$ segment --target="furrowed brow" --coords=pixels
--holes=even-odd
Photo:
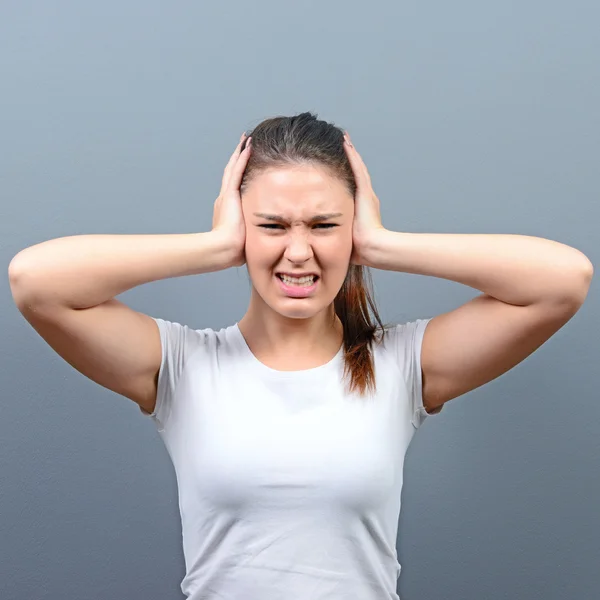
[[[269,214],[265,213],[252,213],[257,217],[266,219],[267,220],[275,221],[284,223],[289,224],[289,221],[280,215]],[[315,215],[307,222],[313,223],[330,219],[340,217],[342,216],[342,213],[330,213],[326,214]]]

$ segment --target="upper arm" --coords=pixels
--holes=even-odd
[[[148,412],[153,412],[156,400],[158,374],[161,363],[161,342],[158,326],[151,317],[135,311],[115,298],[104,303],[87,309],[73,309],[62,306],[45,306],[23,300],[17,302],[18,309],[41,337],[67,362],[82,374],[100,385],[132,400]]]
[[[424,404],[430,413],[451,399],[460,396],[489,382],[516,366],[537,349],[573,317],[579,307],[576,302],[551,301],[524,306],[508,304],[483,293],[454,310],[431,318],[423,337],[421,358]]]

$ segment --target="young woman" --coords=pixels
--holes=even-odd
[[[381,224],[379,204],[364,162],[344,131],[309,114],[268,119],[241,139],[226,167],[210,233],[174,235],[98,235],[61,238],[27,248],[14,258],[9,269],[13,298],[24,316],[56,352],[88,378],[136,402],[154,421],[172,460],[177,476],[186,572],[180,588],[192,600],[358,599],[377,600],[398,598],[395,587],[401,569],[395,548],[406,450],[416,429],[447,402],[494,379],[524,360],[568,321],[584,302],[593,272],[591,263],[579,250],[545,239],[513,235],[416,234],[391,231]],[[142,283],[245,265],[252,283],[249,307],[238,323],[222,329],[197,329],[137,313],[114,297]],[[434,317],[385,327],[381,322],[364,275],[367,267],[428,275],[458,281],[483,293],[457,309]]]

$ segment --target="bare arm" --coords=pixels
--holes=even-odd
[[[21,300],[48,305],[60,305],[75,309],[83,309],[99,305],[130,289],[145,283],[163,279],[222,270],[231,266],[234,255],[231,245],[225,238],[214,231],[204,233],[149,235],[116,235],[104,234],[71,236],[49,240],[27,248],[16,255],[9,266],[9,277],[14,299],[18,305]]]
[[[14,258],[9,268],[11,289],[16,305],[25,318],[47,343],[68,363],[91,380],[137,403],[150,414],[155,408],[159,368],[161,363],[161,343],[158,328],[153,319],[116,300],[114,296],[138,285],[155,280],[222,269],[229,266],[230,252],[222,237],[211,233],[167,235],[85,235],[51,240],[26,249]]]
[[[239,185],[250,150],[241,150],[245,139],[243,135],[225,170],[221,192],[215,203],[212,230],[206,233],[150,235],[112,235],[104,234],[72,236],[54,239],[26,248],[14,257],[8,268],[11,291],[16,305],[28,322],[61,357],[84,375],[103,386],[135,401],[148,412],[152,412],[155,406],[161,357],[161,341],[157,324],[153,318],[133,310],[114,297],[141,284],[163,279],[221,270],[245,264],[245,234]]]

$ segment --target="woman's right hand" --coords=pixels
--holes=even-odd
[[[245,264],[245,241],[246,233],[241,201],[240,185],[244,171],[246,167],[251,150],[250,138],[246,138],[245,132],[241,138],[225,169],[220,193],[214,204],[212,231],[227,241],[231,246],[233,258],[230,266],[241,266]],[[248,142],[243,150],[241,149],[246,141]]]

